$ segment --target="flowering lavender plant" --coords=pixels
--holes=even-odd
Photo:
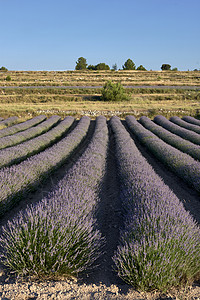
[[[189,116],[183,116],[182,119],[187,122],[190,123],[200,126],[200,120],[197,119],[193,117]]]
[[[189,123],[176,116],[173,116],[172,118],[171,116],[169,120],[174,123],[180,126],[193,131],[199,134],[200,132],[200,127],[197,125]]]
[[[0,170],[0,215],[3,215],[16,202],[21,200],[25,196],[27,192],[34,189],[37,185],[40,182],[50,174],[54,169],[58,167],[69,157],[72,152],[78,145],[83,139],[86,135],[89,127],[90,122],[90,118],[85,116],[81,118],[78,124],[72,132],[60,141],[51,147],[47,148],[46,150],[27,159],[19,164],[10,167],[4,168]]]
[[[27,129],[40,123],[46,119],[46,116],[44,115],[40,115],[36,117],[19,124],[14,125],[10,127],[5,128],[1,130],[0,131],[0,138],[9,135],[11,135],[20,131],[26,130]]]
[[[154,155],[170,169],[177,175],[190,185],[195,188],[199,192],[200,190],[200,162],[195,160],[187,154],[182,152],[166,143],[160,139],[154,134],[150,131],[146,129],[132,116],[128,116],[126,119],[127,124],[131,130],[137,137],[152,153]]]
[[[1,257],[2,263],[12,271],[21,275],[34,275],[38,277],[45,276],[58,276],[63,274],[69,277],[76,276],[81,272],[92,266],[101,253],[101,248],[103,239],[95,223],[95,212],[99,202],[98,193],[102,179],[105,173],[105,169],[108,139],[108,131],[105,117],[97,117],[95,130],[92,140],[83,154],[49,195],[36,205],[27,208],[25,212],[21,212],[14,220],[8,222],[7,226],[3,228],[3,233],[0,239],[0,244],[3,250]]]
[[[55,115],[55,116],[50,117],[49,119],[34,127],[32,127],[21,132],[16,133],[13,135],[9,136],[5,136],[1,138],[0,139],[0,149],[1,149],[15,145],[16,145],[30,139],[39,135],[47,131],[54,126],[59,122],[61,118],[60,117]]]
[[[18,119],[18,117],[16,116],[12,116],[14,117],[10,117],[0,122],[0,126],[4,125],[5,126],[10,126],[14,124],[15,124]]]
[[[168,144],[180,150],[185,153],[189,154],[191,156],[195,159],[200,160],[200,146],[196,145],[191,142],[180,137],[163,128],[163,127],[156,124],[148,118],[146,116],[142,116],[139,121],[144,127],[152,132]]]
[[[163,116],[161,115],[157,115],[159,116],[155,116],[154,121],[154,122],[175,134],[181,136],[181,137],[190,141],[195,144],[200,145],[200,135],[195,132],[192,131],[181,127],[178,125],[173,123],[168,120]]]
[[[113,258],[118,274],[124,281],[140,290],[146,291],[157,289],[164,291],[171,286],[176,286],[180,285],[182,281],[188,281],[193,280],[196,275],[200,270],[200,234],[199,227],[190,214],[185,210],[183,205],[176,196],[155,172],[138,150],[130,136],[117,117],[112,117],[111,124],[116,142],[116,155],[120,185],[120,196],[124,209],[124,226],[121,230],[120,237],[121,235],[120,244]]]
[[[72,124],[74,120],[74,118],[70,116],[68,116],[62,121],[57,125],[46,133],[43,134],[37,137],[12,147],[10,147],[0,150],[0,167],[3,167],[11,165],[15,163],[18,163],[23,160],[26,159],[32,155],[37,153],[43,150],[47,147],[51,145],[61,137],[69,128]]]

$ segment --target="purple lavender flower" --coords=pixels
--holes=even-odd
[[[121,231],[121,237],[120,244],[113,258],[119,276],[126,282],[141,290],[165,289],[171,286],[179,285],[182,279],[190,280],[200,271],[200,229],[189,213],[185,210],[183,205],[176,196],[155,172],[138,150],[130,136],[121,123],[118,117],[114,117],[110,120],[116,143],[116,155],[120,185],[120,196],[124,209],[124,226]],[[128,117],[127,122],[132,130],[134,127],[134,133],[146,140],[151,141],[154,134],[143,134],[148,130],[138,130],[142,127],[133,117]]]
[[[27,129],[40,123],[46,119],[46,116],[44,115],[40,115],[36,117],[26,121],[22,123],[17,124],[10,127],[5,128],[0,130],[0,138],[9,135],[11,135],[20,131],[26,130]]]
[[[48,148],[40,153],[29,158],[17,165],[14,165],[10,167],[4,168],[0,170],[0,215],[3,215],[16,202],[21,200],[25,196],[27,192],[35,188],[40,181],[45,178],[52,171],[59,166],[69,157],[72,152],[78,145],[83,139],[86,135],[90,122],[90,118],[83,116],[78,124],[72,132],[60,141],[51,147]]]
[[[30,139],[39,135],[47,131],[54,126],[59,122],[61,118],[58,116],[53,116],[49,118],[49,119],[34,127],[32,127],[21,132],[18,132],[10,136],[5,136],[1,138],[0,139],[0,149],[1,149],[15,145],[16,145]]]
[[[191,156],[195,159],[200,160],[200,146],[196,145],[191,142],[180,137],[163,128],[163,127],[156,124],[148,118],[146,116],[142,116],[139,121],[144,127],[152,132],[168,144],[180,150],[185,153],[189,154]]]
[[[139,124],[133,116],[128,116],[126,119],[127,124],[133,133],[135,134],[142,144],[144,144],[152,153],[154,155],[170,169],[177,175],[190,185],[194,187],[198,191],[200,191],[200,162],[195,160],[190,156],[182,152],[166,143],[160,139],[154,134],[148,130],[144,128],[141,124]]]
[[[39,136],[25,142],[12,147],[10,147],[0,150],[0,167],[3,167],[11,165],[15,163],[18,163],[23,160],[26,159],[32,155],[37,153],[43,150],[47,147],[51,145],[61,137],[69,128],[73,122],[74,118],[70,116],[68,116],[61,122],[53,128],[51,129],[46,133],[42,134]]]
[[[106,122],[106,117],[97,117],[95,131],[91,141],[84,153],[68,172],[51,193],[45,198],[40,201],[37,205],[29,207],[18,215],[14,220],[8,222],[7,226],[3,228],[3,233],[0,241],[3,251],[1,258],[4,264],[11,270],[19,274],[26,275],[28,274],[40,277],[45,275],[52,276],[65,274],[67,277],[76,276],[81,272],[92,266],[101,253],[101,248],[103,240],[98,229],[96,229],[95,213],[99,200],[98,195],[100,184],[105,173],[106,160],[108,141],[108,130]],[[88,121],[87,117],[82,120]],[[79,125],[79,134],[81,128]]]

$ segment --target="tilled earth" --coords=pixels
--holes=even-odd
[[[106,243],[103,256],[98,260],[98,268],[82,275],[77,281],[69,281],[63,278],[56,280],[35,281],[33,278],[19,279],[18,280],[9,274],[0,265],[0,299],[131,299],[129,300],[140,299],[200,299],[200,282],[195,282],[193,285],[179,289],[172,289],[163,294],[158,292],[144,293],[135,290],[130,286],[124,283],[115,273],[112,258],[117,247],[119,239],[119,231],[122,224],[122,210],[118,195],[118,185],[117,170],[115,160],[115,148],[113,136],[110,131],[110,142],[107,163],[107,170],[102,184],[99,208],[97,212],[97,222],[102,233],[106,238]],[[135,142],[142,154],[152,166],[157,173],[174,192],[183,203],[186,209],[189,210],[198,223],[200,223],[200,198],[198,194],[168,170],[157,160],[142,146],[135,139]],[[58,170],[54,172],[48,180],[40,185],[36,191],[30,194],[0,220],[0,226],[6,224],[7,220],[11,219],[21,210],[25,209],[28,204],[40,201],[44,195],[48,193],[64,175],[66,172],[80,156],[86,148],[93,134],[95,122],[91,120],[91,125],[87,137],[73,154],[71,158]]]

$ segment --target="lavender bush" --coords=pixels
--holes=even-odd
[[[27,208],[23,214],[22,212],[13,220],[8,222],[7,226],[3,228],[3,233],[0,239],[0,244],[3,250],[1,257],[2,262],[12,271],[20,275],[34,275],[38,277],[64,275],[69,277],[76,276],[81,272],[94,265],[95,260],[101,255],[103,239],[95,223],[95,212],[99,202],[98,193],[102,179],[105,173],[105,169],[108,139],[108,131],[106,121],[106,117],[97,117],[95,131],[91,141],[86,150],[83,154],[49,195],[36,205]]]
[[[131,130],[142,143],[162,162],[177,175],[194,188],[198,191],[200,191],[200,162],[196,161],[190,156],[169,145],[160,139],[154,134],[148,130],[143,127],[133,116],[128,116],[126,119],[127,124]]]
[[[52,170],[60,166],[69,157],[72,152],[78,145],[83,139],[86,135],[90,122],[90,118],[85,116],[81,118],[78,124],[72,132],[60,141],[51,147],[40,153],[31,157],[17,165],[14,165],[10,167],[4,168],[0,170],[0,217],[16,202],[21,200],[25,196],[27,192],[34,189],[41,180],[47,177]]]
[[[159,115],[154,118],[154,122],[175,134],[181,136],[181,137],[190,141],[195,144],[200,145],[200,135],[187,129],[183,128],[180,127],[180,126],[173,123],[168,120],[163,116],[161,115]]]
[[[39,135],[47,131],[54,126],[59,122],[61,118],[60,117],[55,115],[55,116],[50,117],[49,119],[34,127],[32,127],[28,129],[21,132],[16,133],[13,135],[9,136],[5,136],[1,138],[0,139],[0,149],[16,145],[30,139]]]
[[[139,121],[144,127],[152,132],[168,144],[180,150],[185,153],[189,154],[191,156],[195,159],[200,160],[200,146],[196,145],[191,142],[180,137],[175,134],[172,133],[160,126],[156,124],[148,118],[146,116],[142,116]]]
[[[0,167],[3,167],[11,165],[15,163],[18,163],[34,154],[35,154],[43,150],[47,147],[48,147],[58,140],[67,131],[72,124],[74,120],[74,118],[70,116],[68,116],[55,127],[48,131],[48,132],[41,135],[18,145],[4,149],[3,148],[0,152]]]
[[[121,123],[118,117],[111,117],[111,124],[114,133],[116,144],[116,155],[120,185],[120,196],[124,209],[124,226],[121,230],[120,237],[121,235],[120,243],[113,258],[119,277],[129,284],[140,290],[146,291],[158,289],[163,291],[172,286],[178,286],[183,282],[192,281],[200,269],[200,228],[189,213],[185,210],[183,205],[176,196],[155,172],[138,150],[130,136]]]
[[[14,117],[10,117],[0,122],[0,127],[3,126],[10,126],[16,123],[18,119],[18,117],[16,116],[12,116]]]
[[[186,116],[182,117],[183,120],[189,123],[190,123],[200,126],[200,120],[197,119],[193,117],[189,116]]]
[[[191,130],[199,134],[200,132],[200,127],[198,125],[192,124],[189,123],[176,116],[173,116],[172,118],[171,116],[169,120],[174,123],[189,130]]]
[[[40,115],[36,117],[26,121],[22,123],[17,124],[7,128],[0,130],[0,138],[9,135],[11,135],[20,131],[26,130],[27,129],[40,123],[46,119],[46,116],[44,115]]]

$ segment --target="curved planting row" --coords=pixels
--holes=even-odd
[[[15,146],[0,150],[0,167],[3,167],[11,165],[15,163],[18,163],[23,160],[43,150],[47,147],[51,145],[59,139],[67,131],[74,121],[74,117],[68,116],[62,121],[57,125],[46,133],[43,134],[37,137],[20,144]]]
[[[200,127],[200,120],[197,119],[193,117],[189,116],[186,116],[182,117],[183,120],[189,123],[196,124],[194,125],[199,125]]]
[[[18,119],[18,117],[16,116],[12,116],[14,117],[10,117],[0,122],[0,127],[2,125],[6,126],[10,126],[14,124],[14,122],[15,124]]]
[[[174,123],[189,130],[191,130],[199,134],[200,132],[200,127],[198,125],[192,124],[189,123],[176,116],[173,116],[172,118],[171,116],[169,120]]]
[[[0,130],[0,138],[4,137],[5,136],[14,134],[20,131],[26,130],[27,129],[40,123],[46,119],[46,116],[44,115],[40,115],[36,117],[19,124],[14,125],[10,127]]]
[[[183,205],[176,196],[154,171],[138,150],[130,136],[121,123],[118,117],[112,117],[111,122],[112,129],[114,133],[116,144],[116,154],[119,178],[120,178],[120,196],[124,209],[124,226],[120,234],[121,238],[120,243],[113,259],[119,276],[126,282],[141,290],[161,289],[165,289],[171,286],[180,284],[181,280],[189,280],[195,276],[200,267],[200,251],[199,253],[200,242],[199,229],[190,214],[184,209]],[[128,117],[129,125],[131,120]]]
[[[190,156],[169,145],[160,139],[154,134],[145,128],[140,124],[137,121],[133,116],[128,116],[126,119],[127,124],[131,130],[142,143],[161,161],[168,167],[176,174],[185,181],[189,184],[193,186],[197,191],[200,191],[200,162],[196,161]]]
[[[44,178],[55,168],[59,166],[64,162],[83,139],[86,135],[90,122],[90,118],[86,117],[82,117],[75,129],[71,133],[56,144],[42,152],[38,154],[31,157],[17,165],[14,165],[10,167],[4,168],[0,170],[0,215],[3,215],[13,204],[21,199],[27,192],[31,190]]]
[[[183,128],[182,128],[178,125],[173,123],[168,120],[163,116],[161,115],[159,115],[154,118],[154,122],[175,134],[176,134],[182,137],[183,138],[188,140],[195,144],[200,145],[200,135],[187,129]]]
[[[200,146],[196,145],[191,142],[180,137],[175,134],[172,133],[160,126],[156,124],[147,117],[146,116],[142,116],[139,121],[144,127],[152,132],[168,144],[180,150],[185,153],[189,154],[191,156],[195,159],[200,160]]]
[[[5,265],[15,272],[22,275],[51,276],[62,275],[62,273],[69,277],[77,275],[91,266],[101,253],[101,248],[103,240],[100,233],[96,228],[95,221],[95,213],[98,202],[98,191],[100,187],[100,183],[104,175],[105,171],[106,158],[108,141],[108,130],[106,122],[106,117],[97,117],[95,131],[91,141],[84,153],[55,188],[55,190],[39,203],[33,207],[27,208],[26,211],[18,216],[4,228],[0,241],[3,251],[2,257]]]
[[[55,115],[51,117],[47,120],[34,127],[27,129],[22,132],[15,133],[14,135],[8,136],[7,136],[0,138],[0,149],[16,145],[30,139],[39,135],[47,131],[54,126],[59,122],[61,118],[60,117]]]

